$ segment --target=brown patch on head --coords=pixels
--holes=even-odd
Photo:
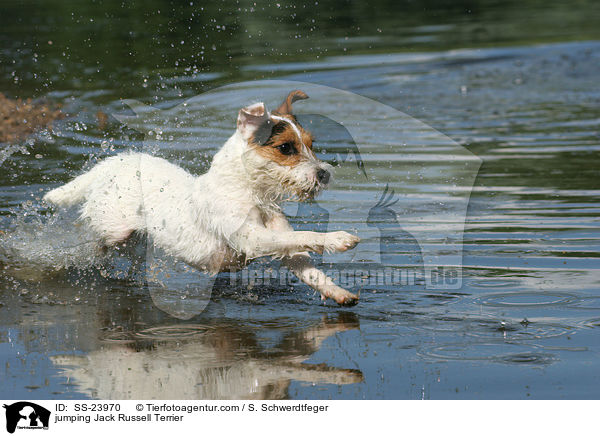
[[[281,115],[290,122],[273,119],[262,125],[249,142],[256,150],[262,156],[281,165],[293,167],[306,159],[307,153],[314,157],[314,154],[312,150],[313,136],[301,126],[293,115]],[[300,133],[301,139],[299,138],[294,125]],[[292,122],[294,126],[290,125]]]

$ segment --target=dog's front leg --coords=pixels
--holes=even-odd
[[[330,298],[337,302],[338,304],[348,306],[354,305],[358,303],[358,296],[336,285],[331,278],[314,266],[311,261],[308,253],[299,253],[283,259],[282,263],[289,269],[304,283],[320,292],[322,300]]]
[[[273,217],[265,223],[257,210],[251,210],[244,222],[229,238],[230,244],[237,250],[244,253],[249,258],[255,258],[265,256],[272,256],[281,258],[301,252],[310,251],[319,253],[328,252],[342,252],[354,248],[361,239],[351,234],[343,231],[324,233],[308,231],[294,231],[283,215]]]
[[[336,285],[331,278],[314,266],[311,261],[309,254],[305,252],[295,253],[282,259],[282,263],[298,277],[303,282],[314,289],[319,291],[323,300],[330,298],[342,305],[355,305],[358,301],[358,296]],[[269,229],[280,232],[293,231],[285,216],[283,214],[273,216],[266,224]],[[320,234],[324,236],[328,234]]]

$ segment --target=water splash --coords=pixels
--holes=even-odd
[[[4,270],[50,272],[55,272],[72,268],[84,269],[94,265],[101,265],[107,259],[107,252],[100,249],[97,240],[92,238],[86,228],[86,224],[73,219],[73,211],[64,211],[49,215],[43,205],[25,202],[8,225],[9,230],[0,237],[0,264],[4,265]]]

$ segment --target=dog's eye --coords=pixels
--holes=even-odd
[[[287,155],[291,155],[296,154],[296,150],[292,143],[284,143],[277,147],[277,148],[282,154]]]

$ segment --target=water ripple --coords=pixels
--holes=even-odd
[[[553,354],[535,351],[536,347],[532,346],[526,346],[507,343],[491,343],[457,344],[446,344],[438,346],[425,347],[421,348],[418,352],[422,357],[439,361],[489,361],[497,363],[540,366],[553,363],[556,359]]]
[[[511,307],[515,308],[534,307],[559,306],[570,305],[575,303],[580,299],[576,295],[564,293],[539,291],[541,292],[530,291],[532,292],[511,292],[486,295],[476,299],[476,303],[481,305],[499,307]]]

